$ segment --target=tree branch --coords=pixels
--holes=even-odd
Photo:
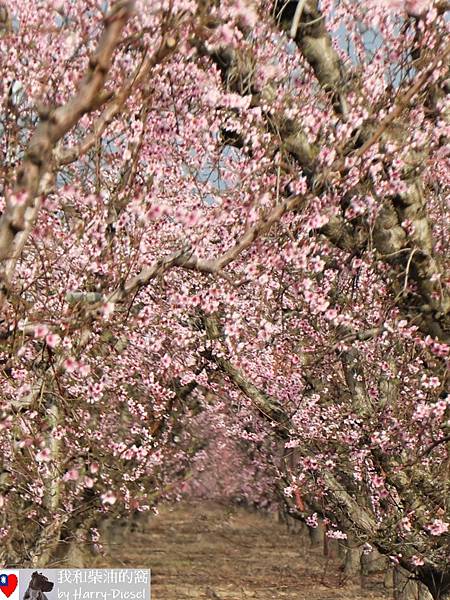
[[[7,200],[6,208],[0,219],[0,257],[1,269],[0,276],[2,287],[0,294],[0,306],[4,300],[6,288],[12,277],[18,259],[39,212],[40,204],[38,196],[41,192],[41,185],[51,171],[52,151],[56,144],[79,120],[84,114],[91,111],[105,83],[114,51],[119,41],[122,31],[131,15],[134,6],[132,1],[121,1],[115,3],[105,19],[105,26],[96,50],[90,59],[88,71],[82,80],[75,95],[65,104],[53,110],[41,111],[41,120],[30,140],[26,151],[24,160],[18,172],[16,185],[13,193]]]
[[[174,37],[170,36],[163,39],[160,45],[154,54],[144,60],[127,82],[121,91],[115,94],[113,99],[107,104],[101,116],[97,119],[93,125],[93,132],[87,135],[77,144],[73,146],[59,149],[55,151],[54,156],[55,162],[57,166],[67,165],[77,160],[91,149],[101,137],[108,126],[121,111],[126,101],[139,84],[148,78],[150,72],[154,67],[162,62],[176,49],[177,42]]]

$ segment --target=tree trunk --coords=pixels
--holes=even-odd
[[[95,521],[95,517],[91,517],[80,523],[74,524],[71,527],[63,529],[60,541],[49,557],[46,564],[38,564],[43,567],[63,566],[65,568],[87,568],[92,565],[92,562],[95,555],[92,541],[89,535],[89,530],[93,525]]]
[[[310,540],[311,547],[317,547],[323,545],[324,537],[324,528],[323,524],[319,521],[318,527],[308,527],[308,531]]]
[[[361,559],[362,551],[361,547],[355,547],[347,542],[347,547],[345,552],[345,556],[343,564],[343,572],[345,578],[356,576],[360,574],[361,570]]]
[[[71,542],[62,562],[65,568],[88,568],[92,565],[92,561],[95,555],[91,544],[81,540],[79,542],[75,540]]]
[[[377,550],[373,549],[370,553],[365,553],[361,552],[360,556],[361,568],[360,575],[361,573],[361,587],[363,588],[367,587],[369,575],[376,574],[382,575],[386,573],[388,566],[386,557],[379,553]]]
[[[324,533],[323,542],[324,552],[324,556],[328,558],[338,558],[339,554],[339,549],[340,541],[326,537],[326,533]]]
[[[386,589],[390,589],[392,590],[394,586],[394,572],[392,567],[388,567],[385,573],[383,584]]]
[[[367,575],[378,573],[384,573],[388,567],[388,559],[374,548],[370,553],[363,553],[361,557],[361,563],[363,569]]]
[[[433,600],[433,597],[430,592],[426,586],[419,582],[418,581],[417,587],[418,585],[418,600]],[[450,600],[450,596],[447,596],[447,600]],[[444,597],[442,600],[446,600]]]
[[[419,589],[417,583],[407,571],[400,567],[396,566],[394,569],[393,584],[394,582],[393,595],[394,600],[419,600]]]

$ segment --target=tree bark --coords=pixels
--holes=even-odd
[[[398,566],[394,567],[393,580],[393,596],[394,600],[417,600],[418,596],[418,590],[417,583],[411,579],[410,574],[402,568]]]

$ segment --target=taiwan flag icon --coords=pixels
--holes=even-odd
[[[0,600],[6,600],[6,598],[10,600],[19,600],[19,587],[18,572],[16,571],[5,570],[0,572]]]

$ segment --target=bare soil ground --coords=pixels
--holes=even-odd
[[[248,599],[269,600],[385,600],[389,598],[380,581],[371,581],[368,588],[361,589],[359,582],[342,582],[342,574],[339,570],[339,561],[325,559],[320,550],[312,549],[297,536],[288,532],[286,526],[262,515],[249,512],[244,509],[229,508],[213,503],[183,504],[163,508],[160,514],[124,537],[123,541],[113,546],[110,556],[98,560],[98,566],[148,568],[152,569],[152,600],[244,600]]]

